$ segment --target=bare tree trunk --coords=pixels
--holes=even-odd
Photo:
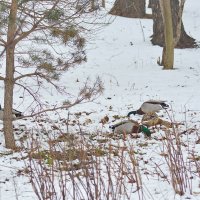
[[[91,0],[91,11],[93,11],[99,9],[99,5],[100,6],[98,1],[96,0]]]
[[[102,0],[102,7],[105,8],[105,0]]]
[[[173,32],[173,28],[172,17],[170,0],[160,0],[160,6],[163,20],[164,24],[164,30],[165,44],[163,50],[162,64],[164,68],[162,69],[173,69],[174,59],[174,45]]]
[[[109,13],[113,15],[121,16],[125,17],[136,18],[144,18],[146,16],[145,13],[145,0],[116,0],[113,7],[110,11]]]
[[[171,10],[172,14],[173,30],[174,38],[176,38],[180,40],[176,41],[175,46],[177,48],[192,48],[197,47],[197,45],[195,41],[196,40],[192,38],[185,32],[183,23],[181,19],[180,18],[179,20],[180,15],[180,11],[179,13],[180,8],[179,1],[177,0],[171,0]],[[150,0],[150,7],[152,8],[153,22],[153,33],[151,41],[152,41],[152,44],[162,46],[163,48],[164,44],[164,31],[162,18],[159,3],[159,1],[155,0]],[[180,30],[177,29],[179,26]]]
[[[95,10],[95,0],[91,0],[91,10]]]
[[[148,8],[152,8],[152,0],[149,0]]]
[[[174,46],[178,46],[177,45],[180,39],[181,35],[182,25],[183,27],[182,21],[182,17],[185,1],[186,0],[182,0],[180,1],[179,10],[177,16],[178,17],[177,24],[175,28],[176,28],[175,33],[176,31],[176,37],[174,37]]]
[[[18,0],[12,0],[10,12],[9,16],[7,40],[6,55],[6,75],[4,83],[5,87],[4,88],[4,118],[3,122],[4,128],[5,144],[7,148],[9,148],[13,149],[16,147],[15,144],[12,121],[13,121],[12,109],[13,103],[13,99],[14,79],[14,54],[15,44],[13,44],[14,36],[15,38],[16,28],[16,24],[17,8],[17,4]]]
[[[7,148],[15,148],[15,141],[13,131],[12,119],[13,117],[12,113],[13,95],[14,81],[13,74],[14,70],[13,66],[14,62],[14,49],[8,47],[6,51],[6,73],[4,97],[4,120],[3,125],[4,123],[4,129],[5,143]]]

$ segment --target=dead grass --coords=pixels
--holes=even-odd
[[[138,200],[149,199],[154,199],[154,195],[152,191],[148,189],[148,180],[155,179],[158,181],[166,182],[174,191],[174,193],[181,196],[188,192],[193,195],[193,185],[194,177],[200,177],[200,162],[199,155],[191,151],[194,146],[190,147],[186,140],[189,135],[193,134],[189,128],[184,131],[178,126],[174,126],[164,130],[158,129],[156,133],[158,137],[148,139],[143,137],[134,138],[130,135],[123,136],[109,133],[93,134],[88,135],[63,133],[56,137],[49,137],[47,142],[48,147],[44,148],[40,140],[29,137],[29,145],[28,162],[25,158],[26,171],[35,193],[38,198],[43,200],[50,199],[54,200],[61,199],[77,199],[94,199],[98,200],[103,199],[130,199],[137,198]],[[154,145],[160,147],[154,152],[148,152],[153,150]],[[155,152],[158,157],[160,159],[155,159]],[[159,136],[159,132],[163,132]]]

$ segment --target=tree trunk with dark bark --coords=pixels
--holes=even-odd
[[[109,13],[113,15],[121,16],[125,17],[134,18],[144,18],[145,16],[145,0],[116,0],[112,9],[111,9]]]
[[[105,8],[106,7],[105,4],[105,0],[102,0],[102,7]]]
[[[12,125],[13,117],[12,110],[13,104],[13,100],[14,80],[14,56],[15,44],[13,43],[14,37],[15,39],[16,28],[17,12],[17,8],[18,0],[12,0],[10,12],[8,20],[8,30],[7,37],[6,58],[6,74],[4,84],[4,114],[3,118],[4,132],[5,142],[6,148],[15,149],[15,142],[13,130],[13,123]]]
[[[151,0],[149,5],[152,9],[153,21],[153,33],[152,38],[151,40],[153,45],[158,45],[163,47],[164,45],[164,33],[163,22],[160,8],[159,3],[159,1],[155,0]],[[181,31],[179,40],[176,45],[175,48],[193,48],[197,47],[197,45],[194,39],[191,37],[185,32],[183,23],[181,20]],[[174,32],[173,33],[175,39],[177,36],[177,30],[176,28],[179,21],[179,15],[178,17],[179,9],[179,1],[177,0],[171,0],[172,15],[173,23],[173,28]]]
[[[165,45],[163,49],[163,53],[162,60],[163,69],[173,69],[174,61],[174,47],[173,30],[172,20],[171,7],[170,0],[159,0],[159,4],[161,8],[161,11],[164,24],[164,29]]]
[[[14,149],[15,147],[15,142],[13,130],[13,123],[12,125],[13,117],[12,110],[13,102],[13,98],[14,80],[14,48],[12,47],[8,47],[6,51],[6,76],[4,84],[5,84],[4,97],[4,118],[3,122],[4,126],[4,130],[5,142],[6,148]]]

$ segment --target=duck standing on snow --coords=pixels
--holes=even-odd
[[[121,122],[120,122],[114,125],[112,125],[108,128],[111,128],[114,132],[114,133],[118,134],[122,134],[126,133],[124,134],[138,133],[143,132],[146,136],[150,137],[151,135],[151,133],[149,129],[143,125],[141,125],[137,122],[133,120],[126,120]]]
[[[18,111],[14,109],[13,110],[13,118],[15,118],[23,116],[22,112]],[[3,110],[0,104],[0,120],[2,120],[3,122],[4,109]]]
[[[134,114],[143,115],[149,113],[155,113],[163,109],[166,109],[170,106],[164,102],[166,102],[167,101],[157,100],[151,100],[144,102],[138,110],[129,112],[128,115],[129,118],[131,114],[132,114],[136,115]]]

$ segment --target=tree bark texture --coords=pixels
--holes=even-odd
[[[17,4],[18,0],[12,0],[10,12],[8,22],[8,32],[7,36],[6,55],[6,74],[4,84],[4,118],[3,122],[4,128],[4,132],[5,142],[6,148],[14,149],[16,147],[15,144],[12,121],[13,121],[13,116],[12,112],[13,100],[14,79],[14,55],[15,45],[13,41],[14,41],[16,30],[17,7]]]
[[[113,15],[121,16],[125,17],[134,18],[144,18],[145,16],[145,0],[116,0],[112,9],[111,9],[109,13]]]
[[[106,7],[105,4],[105,0],[102,0],[102,7],[105,8]]]
[[[163,49],[162,64],[164,68],[162,69],[173,69],[174,61],[174,44],[173,31],[172,16],[171,11],[171,7],[170,0],[160,0],[160,6],[163,20],[164,24],[164,30],[165,44]]]
[[[186,33],[184,27],[182,20],[181,23],[181,32],[179,37],[178,35],[177,34],[177,28],[179,21],[179,0],[171,0],[171,7],[173,27],[173,31],[174,39],[178,36],[180,40],[175,44],[175,48],[193,48],[197,47],[195,40]],[[152,8],[153,22],[153,33],[151,41],[153,45],[158,45],[163,47],[164,45],[164,30],[162,17],[160,8],[159,3],[159,1],[155,0],[151,0],[150,3],[150,7]]]

